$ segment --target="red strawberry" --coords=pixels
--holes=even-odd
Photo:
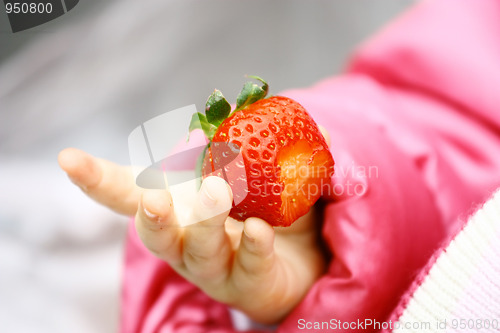
[[[334,162],[326,143],[316,124],[303,107],[295,101],[287,97],[275,96],[266,99],[268,84],[258,77],[252,77],[264,83],[262,87],[250,82],[246,83],[238,97],[236,109],[230,114],[231,107],[217,89],[207,100],[206,116],[199,113],[193,116],[190,129],[202,128],[210,140],[204,155],[199,161],[203,177],[213,174],[225,178],[232,189],[234,201],[230,216],[242,221],[249,217],[259,217],[274,226],[289,226],[298,218],[307,213],[312,205],[319,199],[324,188],[329,182],[334,172]]]

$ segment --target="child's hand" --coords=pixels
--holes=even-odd
[[[59,164],[70,177],[88,196],[122,214],[135,215],[136,229],[145,246],[155,255],[169,263],[177,272],[199,287],[212,298],[239,309],[255,320],[262,323],[276,323],[286,316],[300,301],[314,282],[324,272],[325,260],[319,246],[315,218],[313,209],[289,228],[274,228],[262,220],[255,218],[247,219],[244,224],[227,217],[232,203],[232,192],[223,179],[216,177],[205,178],[199,193],[183,194],[184,198],[175,198],[180,201],[189,201],[188,209],[200,222],[184,227],[179,227],[186,212],[178,213],[173,205],[170,192],[161,190],[143,190],[135,185],[131,170],[94,157],[75,149],[66,149],[59,154]],[[222,212],[217,216],[212,212]]]

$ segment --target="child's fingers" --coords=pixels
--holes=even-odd
[[[269,273],[275,263],[274,242],[274,231],[273,227],[261,219],[257,218],[250,218],[245,221],[240,245],[237,253],[236,262],[241,269],[243,274],[249,274],[256,275]]]
[[[97,158],[90,155],[83,151],[73,148],[67,148],[60,152],[58,158],[59,165],[68,175],[73,182],[77,185],[91,198],[119,213],[127,215],[133,215],[136,213],[138,201],[142,190],[135,185],[134,178],[130,168],[117,165],[109,161]]]
[[[178,224],[173,205],[172,199],[170,193],[164,190],[145,190],[141,198],[135,221],[136,230],[143,243],[150,252],[174,266],[181,264],[181,242],[183,230]]]
[[[232,249],[230,239],[226,233],[224,225],[232,205],[232,194],[230,188],[224,180],[218,177],[212,176],[205,179],[193,203],[193,213],[192,218],[198,222],[185,228],[183,244],[183,254],[184,262],[188,271],[197,279],[210,280],[215,283],[214,277],[225,278],[224,273],[229,271],[229,260]]]

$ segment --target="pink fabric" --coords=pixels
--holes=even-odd
[[[500,3],[496,0],[437,0],[423,2],[396,21],[361,48],[351,62],[347,73],[341,77],[328,79],[309,89],[288,91],[282,94],[297,100],[331,133],[333,154],[336,161],[336,174],[332,180],[334,193],[325,195],[323,237],[332,255],[327,274],[317,281],[301,303],[278,327],[277,332],[306,331],[299,325],[314,322],[348,322],[368,319],[385,321],[411,282],[441,243],[460,228],[459,217],[484,200],[500,183],[500,61]],[[180,277],[165,264],[148,253],[131,227],[127,245],[123,292],[122,332],[234,332],[227,307],[211,300],[198,289]],[[366,332],[376,331],[371,327],[365,327]],[[336,329],[335,332],[359,331]]]

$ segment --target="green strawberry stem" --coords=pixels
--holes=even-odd
[[[231,106],[220,91],[216,89],[209,97],[206,103],[205,110],[205,114],[198,112],[192,115],[187,140],[188,141],[191,132],[196,129],[201,129],[209,140],[208,144],[198,158],[196,164],[196,175],[201,181],[203,162],[207,151],[218,128],[223,122],[226,119],[235,112],[239,111],[259,100],[263,99],[268,95],[269,86],[266,81],[259,77],[250,75],[246,76],[261,82],[262,86],[252,82],[246,82],[241,91],[237,97],[236,107],[231,113]],[[197,185],[201,186],[201,182]]]
[[[202,129],[210,142],[217,131],[217,129],[223,121],[235,112],[243,109],[257,101],[266,98],[269,88],[269,87],[266,81],[257,76],[246,76],[262,82],[262,86],[252,82],[246,82],[241,91],[237,97],[236,108],[231,113],[231,106],[220,91],[216,89],[209,97],[206,103],[205,110],[205,114],[198,112],[193,114],[189,127],[189,133],[191,133],[195,129]],[[189,134],[187,139],[189,141]]]
[[[259,81],[263,84],[260,88],[257,84],[250,82],[246,82],[237,98],[236,108],[233,112],[243,109],[249,105],[259,100],[263,99],[267,95],[269,87],[266,81],[257,76],[247,76]]]
[[[196,178],[200,180],[198,183],[198,188],[202,187],[201,186],[202,172],[203,164],[205,157],[207,151],[210,146],[210,143],[209,143],[198,157],[196,163],[195,170],[195,174]]]
[[[208,122],[216,127],[218,127],[229,115],[231,111],[231,105],[227,101],[220,91],[216,89],[209,97],[206,103],[205,112],[206,117]]]

